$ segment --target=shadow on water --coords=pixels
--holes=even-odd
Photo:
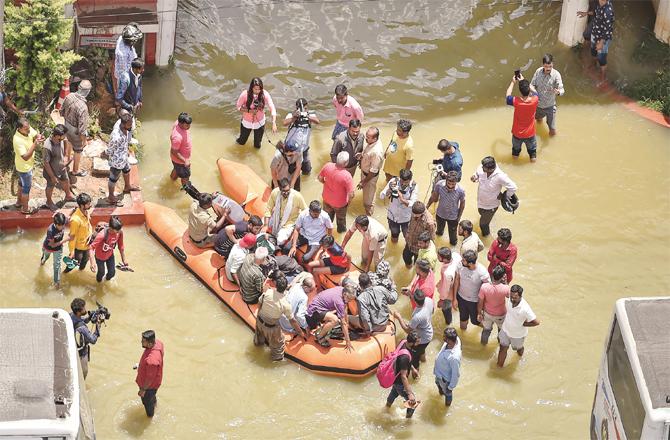
[[[119,422],[119,427],[133,438],[138,438],[142,437],[147,429],[152,423],[152,418],[147,417],[143,405],[139,401],[139,396],[138,398],[138,402],[133,404],[132,407],[125,408],[124,413],[123,420]]]

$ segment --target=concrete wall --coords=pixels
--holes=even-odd
[[[670,0],[655,0],[653,2],[657,13],[656,22],[654,30],[656,38],[670,45]]]
[[[582,35],[586,27],[587,19],[586,17],[581,18],[576,15],[578,11],[588,11],[588,0],[564,0],[562,5],[561,20],[559,30],[558,38],[560,42],[570,47],[574,46],[583,41],[583,37]]]
[[[176,32],[177,0],[158,0],[157,4],[157,8],[159,20],[159,24],[158,39],[156,47],[156,63],[159,67],[168,65],[169,60],[174,51]]]

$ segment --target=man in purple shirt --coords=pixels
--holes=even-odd
[[[352,97],[348,96],[348,92],[347,87],[343,84],[338,84],[335,89],[335,95],[332,100],[334,106],[336,110],[337,120],[331,137],[334,141],[339,133],[346,131],[349,126],[349,121],[353,119],[358,119],[362,124],[363,120],[364,114],[362,109],[358,102]]]
[[[321,346],[330,347],[330,344],[327,338],[329,332],[336,324],[341,324],[344,335],[347,352],[352,350],[351,342],[349,338],[348,327],[348,316],[346,310],[346,304],[356,297],[354,283],[343,283],[344,287],[338,286],[322,291],[315,296],[307,308],[306,317],[306,321],[310,330],[314,330],[321,325],[321,328],[315,334],[316,340]]]

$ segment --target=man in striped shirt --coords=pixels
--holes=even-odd
[[[565,92],[561,75],[557,70],[553,68],[553,57],[550,53],[543,56],[543,66],[537,69],[533,76],[530,84],[534,87],[537,92],[539,100],[535,113],[535,118],[537,122],[541,121],[546,116],[550,136],[556,135],[556,96],[562,96]]]
[[[435,185],[427,207],[429,208],[433,203],[437,202],[436,217],[437,228],[436,235],[442,236],[446,225],[448,225],[449,242],[454,247],[458,241],[457,228],[465,207],[465,192],[462,187],[458,184],[459,174],[455,171],[450,171],[445,174],[443,179],[438,181]]]

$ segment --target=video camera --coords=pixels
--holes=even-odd
[[[89,317],[91,322],[97,324],[104,322],[106,320],[110,320],[111,314],[107,308],[96,301],[97,309],[89,312]]]
[[[199,200],[199,198],[200,192],[193,185],[190,181],[189,181],[180,188],[185,191],[190,197],[197,201]]]
[[[258,97],[254,99],[253,100],[253,105],[255,108],[256,109],[260,109],[261,105],[261,102],[259,98]]]

